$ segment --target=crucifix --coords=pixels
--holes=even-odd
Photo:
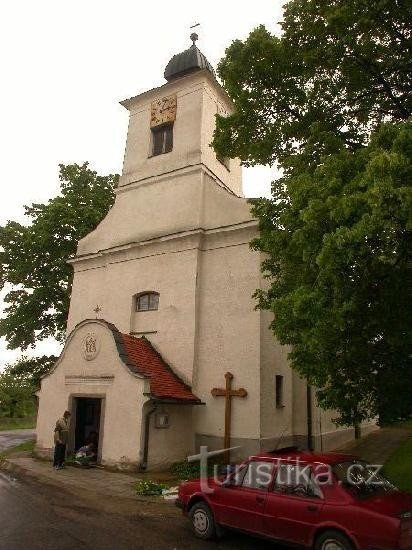
[[[243,398],[247,396],[247,392],[244,388],[240,388],[236,390],[232,388],[232,381],[234,377],[232,373],[228,372],[225,375],[226,384],[226,388],[212,388],[211,393],[215,398],[220,396],[225,397],[225,420],[224,443],[224,448],[229,450],[231,439],[231,403],[232,397],[239,397]],[[225,455],[225,459],[228,464],[230,461],[230,451],[226,451]]]

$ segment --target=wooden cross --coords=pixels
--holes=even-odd
[[[221,396],[225,397],[225,420],[224,443],[224,448],[229,450],[231,439],[231,403],[232,397],[239,397],[243,398],[247,396],[247,392],[244,388],[240,388],[236,390],[232,389],[232,381],[234,377],[232,373],[228,372],[225,374],[226,384],[226,388],[213,388],[210,393],[215,397]],[[225,455],[225,459],[228,464],[230,461],[230,451],[226,451]]]

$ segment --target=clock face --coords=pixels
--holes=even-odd
[[[153,127],[163,124],[173,122],[176,117],[177,99],[175,95],[159,99],[151,103],[151,121],[150,126]]]

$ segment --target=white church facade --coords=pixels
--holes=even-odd
[[[308,385],[288,366],[287,350],[276,342],[269,328],[271,314],[255,309],[254,292],[266,284],[260,270],[262,256],[248,245],[258,233],[258,225],[242,192],[241,167],[237,159],[219,159],[211,147],[216,113],[232,112],[232,103],[214,76],[213,69],[194,43],[189,49],[172,58],[165,70],[166,84],[121,102],[130,115],[123,169],[113,207],[97,228],[79,242],[76,256],[69,261],[75,269],[65,348],[52,371],[42,379],[37,428],[37,454],[49,455],[52,449],[54,423],[66,408],[72,411],[70,451],[81,445],[92,431],[98,434],[98,456],[102,464],[145,469],[162,468],[198,450],[201,444],[213,449],[224,447],[225,399],[211,390],[225,387],[225,373],[231,372],[233,388],[246,390],[231,400],[230,445],[239,446],[238,456],[273,449],[277,444],[332,449],[353,438],[353,429],[337,428],[332,421],[333,413],[320,410]]]

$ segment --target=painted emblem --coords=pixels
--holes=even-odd
[[[93,333],[88,333],[83,340],[83,355],[86,360],[91,360],[95,359],[98,354],[100,350],[100,345],[96,335]]]

